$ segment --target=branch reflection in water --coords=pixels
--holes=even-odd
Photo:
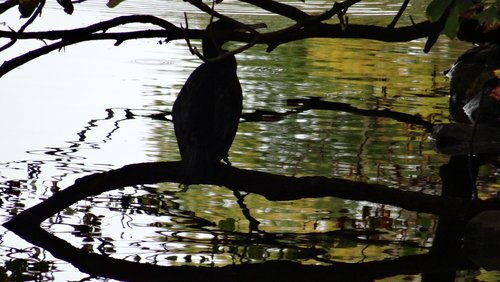
[[[95,275],[127,280],[146,279],[150,280],[168,274],[188,281],[205,277],[224,279],[232,278],[235,271],[250,281],[257,278],[268,282],[276,278],[270,274],[281,268],[283,277],[292,281],[303,281],[307,278],[316,281],[326,281],[333,277],[351,277],[355,275],[363,280],[381,278],[394,275],[425,272],[454,271],[466,266],[471,267],[463,257],[454,255],[454,259],[442,260],[443,251],[437,256],[425,255],[405,257],[391,261],[363,263],[355,265],[323,260],[334,266],[310,266],[287,262],[270,262],[258,265],[227,266],[219,269],[191,267],[159,267],[151,265],[136,264],[90,253],[74,247],[43,230],[39,225],[42,221],[78,200],[113,189],[145,183],[160,181],[175,181],[180,167],[178,162],[129,165],[121,169],[87,176],[79,180],[72,186],[56,194],[42,203],[23,212],[4,225],[28,241],[49,251],[55,256],[70,262],[83,271]],[[358,183],[352,183],[353,187],[345,189],[346,181],[331,179],[330,181],[311,178],[305,182],[299,179],[240,170],[221,166],[217,174],[216,181],[228,187],[243,186],[245,190],[265,195],[269,198],[283,197],[283,191],[289,191],[287,200],[306,196],[313,197],[316,191],[318,197],[329,193],[333,196],[351,194],[350,198],[364,197],[369,200],[383,191],[372,191],[388,189],[384,194],[391,190],[404,200],[404,195],[414,199],[401,202],[418,201],[418,206],[426,206],[425,198],[431,202],[427,204],[427,208],[457,205],[456,199],[449,199],[430,195],[426,197],[419,193],[399,191],[374,185],[357,192],[351,192]],[[293,234],[269,234],[263,233],[252,236],[243,236],[243,242],[253,242],[252,244],[268,244],[282,248],[298,248],[281,242],[292,239]],[[303,258],[319,258],[324,254],[319,248],[315,253],[309,248],[304,250],[310,254]],[[348,236],[349,233],[336,232],[323,235],[329,236],[331,240],[339,236]],[[215,231],[212,244],[227,244],[214,239],[224,237],[223,232],[217,236]],[[370,232],[351,232],[351,236],[371,236]],[[276,192],[262,183],[270,183],[273,188],[282,187],[278,195],[272,195]],[[449,216],[463,216],[453,210],[443,212]],[[478,202],[477,205],[488,208],[488,204]],[[468,204],[464,202],[458,208],[462,208]],[[362,269],[364,275],[355,274]],[[435,201],[445,201],[437,206]],[[315,242],[312,237],[305,242]],[[340,186],[334,185],[338,181],[342,182]],[[372,244],[378,241],[367,241]]]

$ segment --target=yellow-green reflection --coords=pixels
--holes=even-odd
[[[283,113],[294,109],[287,105],[287,99],[317,97],[327,101],[347,103],[362,109],[386,109],[417,115],[432,123],[448,122],[447,82],[442,74],[465,47],[443,39],[435,50],[427,55],[422,52],[424,41],[394,44],[365,40],[353,40],[309,39],[281,46],[269,54],[258,46],[238,56],[239,74],[244,93],[244,111],[249,113],[259,108]],[[194,244],[182,244],[182,250],[193,255],[207,249],[212,244],[218,246],[213,258],[205,261],[220,265],[249,260],[287,259],[300,260],[305,263],[319,263],[302,252],[313,245],[319,250],[317,257],[346,262],[368,261],[426,252],[432,241],[434,218],[395,208],[366,203],[331,198],[319,199],[306,199],[288,202],[272,202],[253,194],[243,198],[251,218],[245,215],[235,196],[230,190],[218,186],[192,186],[184,193],[176,194],[181,210],[191,211],[196,216],[215,224],[214,228],[228,232],[228,238],[219,240],[207,239]],[[288,175],[320,175],[388,185],[395,188],[435,193],[441,183],[436,169],[448,158],[434,153],[428,141],[428,134],[423,127],[399,122],[389,118],[361,116],[347,112],[323,110],[308,110],[300,113],[288,115],[282,120],[273,122],[242,122],[230,152],[230,159],[235,167]],[[259,231],[281,236],[280,240],[298,247],[270,246],[261,243],[234,245],[230,239],[235,234],[247,234],[251,228],[251,220],[257,220]],[[171,125],[160,124],[151,139],[157,141],[160,160],[179,159]],[[346,236],[338,235],[352,231],[371,231],[370,235]],[[161,234],[169,233],[172,226],[168,226]],[[198,230],[194,234],[206,235],[204,231]],[[371,243],[377,241],[386,242],[381,244]]]

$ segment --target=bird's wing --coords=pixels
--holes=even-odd
[[[216,146],[216,153],[219,160],[227,157],[231,146],[237,131],[242,110],[242,91],[240,83],[235,71],[230,73],[226,71],[222,73],[218,73],[215,83],[216,98],[215,109],[214,122]]]
[[[212,125],[211,120],[213,109],[213,103],[214,99],[213,94],[213,75],[210,68],[205,63],[196,68],[189,77],[182,88],[173,106],[172,114],[173,118],[175,132],[181,156],[184,157],[186,150],[201,150],[205,147],[209,146],[211,130]]]

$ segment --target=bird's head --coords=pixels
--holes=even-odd
[[[233,22],[226,20],[221,19],[214,21],[207,26],[202,42],[203,55],[207,58],[216,58],[221,54],[228,51],[222,49],[223,44],[229,41],[230,32],[242,32],[247,31],[244,27]],[[265,27],[265,24],[256,24],[252,25],[247,25],[247,28],[260,28]]]
[[[206,58],[214,58],[226,51],[222,49],[222,45],[228,41],[227,34],[228,32],[237,31],[239,28],[232,23],[228,21],[222,20],[217,20],[208,25],[205,32],[202,42],[203,54]]]

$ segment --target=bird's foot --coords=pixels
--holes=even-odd
[[[181,189],[180,192],[186,192],[188,190],[189,186],[188,184],[179,184],[179,188]]]
[[[232,166],[232,163],[230,162],[228,157],[225,157],[222,159],[225,164],[229,166]]]

